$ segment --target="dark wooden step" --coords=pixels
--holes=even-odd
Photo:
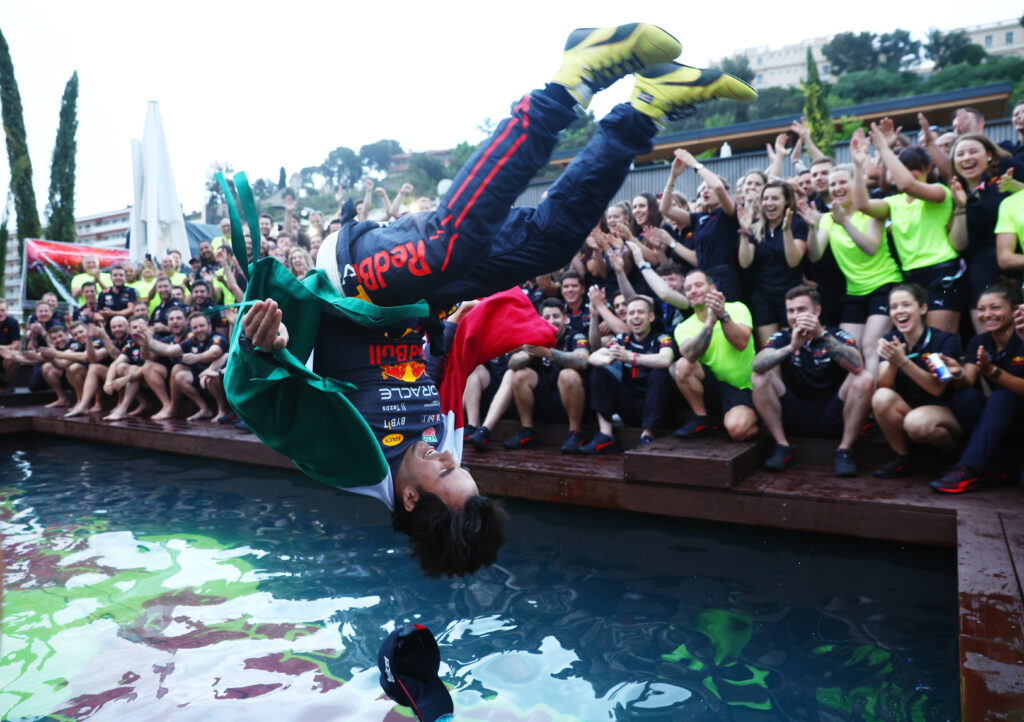
[[[626,480],[677,485],[726,487],[734,485],[755,471],[764,457],[764,440],[735,442],[720,436],[714,436],[698,439],[679,439],[672,434],[657,439],[648,445],[626,451],[624,468]]]

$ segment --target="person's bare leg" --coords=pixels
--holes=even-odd
[[[463,402],[465,410],[465,420],[467,425],[475,427],[480,426],[481,407],[483,392],[490,383],[490,374],[486,366],[480,364],[470,375],[467,379],[463,397]]]
[[[764,373],[754,372],[751,377],[752,387],[752,398],[756,409],[776,443],[785,446],[791,446],[784,430],[783,419],[780,399],[786,392],[780,371],[777,367],[771,369]]]
[[[512,378],[510,373],[506,372],[503,377],[498,389],[492,400],[483,424],[488,429],[493,429],[508,408],[512,401]]]
[[[754,409],[748,406],[742,405],[733,407],[726,412],[723,419],[723,424],[729,435],[735,441],[743,441],[751,438],[757,434],[757,415]]]
[[[166,405],[161,398],[162,409],[151,417],[154,420],[162,420],[174,418],[177,412],[180,396],[180,392],[177,384],[175,380],[179,372],[184,371],[188,371],[189,383],[191,383],[191,371],[185,366],[181,364],[176,364],[172,368],[168,376],[168,389],[169,393]]]
[[[581,374],[574,369],[562,369],[559,374],[558,381],[558,388],[561,400],[569,421],[569,432],[581,432],[586,393]]]
[[[951,333],[955,334],[959,333],[960,319],[960,313],[956,311],[944,310],[929,310],[926,316],[926,322],[927,326]]]
[[[703,387],[704,373],[703,368],[699,362],[693,362],[681,357],[673,366],[673,376],[677,386],[695,414],[699,416],[707,416],[707,409],[703,397],[704,391]]]
[[[209,407],[199,390],[194,384],[191,370],[187,368],[183,370],[175,373],[173,378],[179,392],[194,402],[198,406],[198,411],[186,418],[189,421],[193,421],[207,419],[213,417],[213,412]]]
[[[41,371],[43,377],[47,384],[55,393],[57,397],[56,400],[45,405],[45,408],[64,408],[70,405],[64,390],[62,382],[63,376],[63,370],[56,367],[54,364],[48,362],[43,364]]]
[[[945,407],[930,405],[916,408],[910,411],[904,419],[904,428],[910,439],[916,442],[934,446],[945,452],[953,451],[956,447],[959,439],[962,435],[961,427],[949,409]]]
[[[125,418],[138,392],[140,383],[137,381],[127,381],[124,385],[121,399],[113,411],[103,419],[112,421]],[[130,373],[130,368],[119,378],[127,380],[127,374]]]
[[[101,364],[90,364],[87,370],[83,387],[83,392],[79,401],[69,412],[65,414],[65,418],[69,418],[84,415],[94,410],[88,407],[89,405],[97,395],[102,384],[106,377],[107,367]]]
[[[871,409],[871,401],[875,386],[875,379],[868,372],[863,371],[859,374],[849,374],[839,390],[839,395],[843,402],[843,412],[844,426],[839,448],[850,450],[857,439]]]
[[[525,428],[533,428],[534,424],[533,412],[535,401],[534,392],[539,379],[537,373],[532,369],[524,368],[516,370],[510,370],[506,373],[512,376],[512,391],[521,426]]]
[[[223,385],[223,376],[219,376],[209,378],[207,384],[207,390],[214,398],[217,408],[217,414],[213,421],[219,421],[230,416],[232,412],[227,400]]]
[[[903,457],[909,454],[909,439],[904,429],[904,419],[911,410],[909,406],[896,392],[889,388],[880,388],[873,394],[871,403],[875,418],[892,450]]]
[[[80,363],[72,363],[67,370],[67,378],[75,393],[76,397],[76,404],[81,402],[83,397],[83,390],[86,372],[86,366]]]
[[[755,331],[756,347],[758,350],[763,349],[770,337],[779,331],[779,324],[766,324],[768,325],[756,326]]]
[[[877,349],[879,340],[894,327],[891,318],[887,315],[876,314],[868,317],[867,321],[864,327],[862,349],[865,362],[865,367],[873,376],[877,376],[879,358]]]

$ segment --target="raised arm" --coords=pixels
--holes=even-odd
[[[409,183],[404,183],[399,189],[390,206],[390,217],[397,217],[405,197],[410,196],[414,193],[414,186]]]
[[[924,114],[919,112],[917,116],[922,135],[922,145],[928,153],[934,165],[940,174],[945,179],[951,179],[955,176],[952,171],[952,164],[949,155],[941,148],[937,145],[938,133],[932,130],[930,125]]]
[[[913,197],[932,203],[940,203],[944,201],[946,196],[946,191],[942,185],[929,183],[918,180],[913,174],[899,159],[889,146],[878,124],[872,122],[870,129],[872,142],[895,184],[902,191]]]
[[[687,167],[677,151],[670,168],[670,172],[661,198],[659,208],[662,215],[669,219],[681,228],[689,227],[690,223],[690,213],[684,209],[672,205],[672,197],[676,180]]]
[[[816,146],[811,138],[809,129],[805,122],[805,120],[802,116],[799,121],[794,121],[791,125],[791,129],[799,138],[802,142],[804,148],[812,161],[825,157],[824,153]]]
[[[949,224],[948,233],[949,242],[953,249],[960,253],[966,249],[969,240],[967,231],[966,214],[967,193],[957,177],[953,176],[950,181],[950,187],[953,203],[953,209]]]
[[[741,268],[748,268],[752,265],[755,255],[755,243],[753,230],[751,228],[753,220],[753,208],[747,205],[745,205],[737,209],[737,219],[739,227],[738,234],[738,261]]]
[[[887,201],[870,198],[867,188],[864,167],[867,160],[868,140],[862,128],[858,128],[854,133],[849,146],[852,161],[854,165],[854,173],[852,195],[853,207],[875,218],[887,218],[890,212],[890,208]]]
[[[677,292],[670,288],[664,280],[643,258],[639,244],[630,240],[627,244],[633,256],[634,260],[644,279],[653,292],[662,300],[677,308],[686,309],[690,307],[684,295]]]
[[[370,209],[372,206],[374,182],[369,177],[364,180],[364,190],[365,188],[363,202],[357,214],[357,220],[361,222],[367,219]]]
[[[805,200],[801,200],[798,205],[797,211],[808,227],[807,251],[811,262],[817,262],[823,255],[828,243],[828,233],[826,229],[819,227],[822,215],[816,208],[809,205]]]

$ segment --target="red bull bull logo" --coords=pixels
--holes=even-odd
[[[414,382],[420,379],[425,371],[425,363],[421,361],[410,361],[402,363],[381,365],[382,379],[387,379],[389,378],[408,383]]]

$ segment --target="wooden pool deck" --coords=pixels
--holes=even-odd
[[[486,454],[468,450],[463,457],[486,494],[707,520],[956,548],[958,564],[960,681],[963,720],[1024,720],[1024,488],[1016,485],[953,497],[933,493],[925,483],[932,475],[886,481],[875,479],[869,472],[885,455],[884,445],[862,442],[856,453],[863,473],[852,479],[835,478],[830,471],[832,444],[807,440],[798,443],[798,466],[781,474],[759,469],[767,449],[766,442],[736,443],[718,438],[690,442],[664,437],[641,449],[597,458],[559,455],[560,429],[541,429],[542,447],[517,451],[504,451],[499,441],[514,430],[502,421]],[[44,409],[36,396],[0,396],[0,434],[35,433],[291,469],[290,461],[235,428],[206,422],[131,420],[104,423],[96,417],[62,419],[63,410]],[[627,448],[636,442],[635,434],[624,432],[621,438]]]

